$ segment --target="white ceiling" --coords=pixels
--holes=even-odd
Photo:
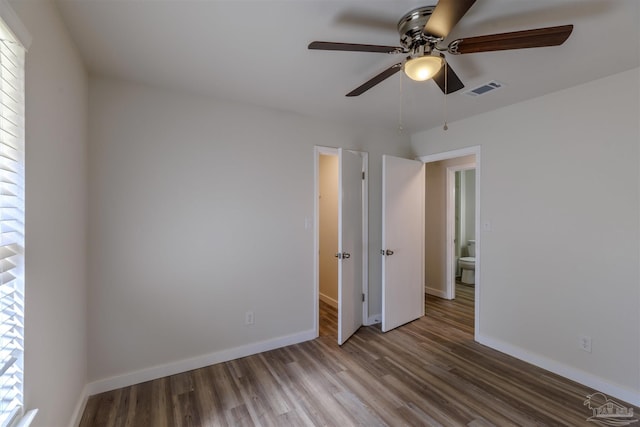
[[[306,46],[313,40],[392,45],[400,44],[395,24],[402,15],[415,7],[434,4],[436,0],[356,1],[302,0],[277,1],[151,0],[58,0],[61,13],[91,73],[213,96],[222,99],[269,107],[315,117],[361,124],[398,127],[401,115],[405,133],[442,126],[445,108],[444,95],[433,82],[413,82],[399,73],[359,97],[348,98],[344,95],[389,66],[401,60],[402,56],[372,53],[309,51]],[[446,39],[574,23],[574,31],[565,44],[557,47],[449,56],[448,61],[467,87],[446,98],[447,118],[449,122],[637,67],[640,63],[640,1],[634,0],[478,0]],[[507,87],[475,98],[461,92],[495,79]]]

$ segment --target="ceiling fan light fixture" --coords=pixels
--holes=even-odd
[[[440,70],[444,64],[444,60],[442,57],[430,55],[426,55],[420,57],[408,59],[404,66],[404,73],[410,78],[415,81],[425,81],[434,77]]]

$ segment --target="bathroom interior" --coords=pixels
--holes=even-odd
[[[475,217],[475,169],[467,169],[455,171],[455,235],[454,243],[455,263],[455,274],[456,284],[461,283],[467,285],[475,285],[475,234],[476,230]]]

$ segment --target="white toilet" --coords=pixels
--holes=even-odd
[[[462,283],[467,284],[475,284],[475,240],[469,240],[467,245],[468,255],[467,257],[461,257],[459,260],[459,266],[462,271],[462,275],[461,279]]]

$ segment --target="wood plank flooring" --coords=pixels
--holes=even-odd
[[[89,399],[79,427],[126,426],[177,427],[188,426],[502,426],[594,426],[585,420],[593,413],[582,403],[592,390],[473,342],[473,286],[458,287],[456,300],[449,301],[427,296],[427,316],[385,334],[377,327],[362,327],[342,348],[336,345],[337,316],[334,309],[322,304],[320,337],[311,341],[93,396]]]

